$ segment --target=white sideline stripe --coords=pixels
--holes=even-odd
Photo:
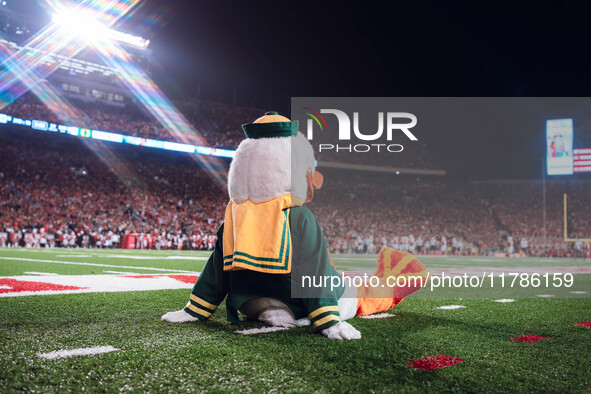
[[[39,272],[24,272],[24,274],[38,275],[47,276],[58,276],[60,275],[55,273]]]
[[[263,327],[261,328],[256,328],[244,330],[240,330],[234,331],[236,333],[246,335],[250,335],[267,333],[281,331],[290,329],[287,327]]]
[[[51,360],[76,356],[89,355],[93,355],[107,353],[120,350],[111,346],[96,346],[98,347],[81,348],[69,350],[61,350],[45,353],[38,353],[39,357],[46,359]]]
[[[574,294],[585,294],[588,292],[586,291],[572,291],[569,293]]]
[[[551,298],[555,296],[551,294],[539,294],[541,295],[537,295],[537,297],[544,298]]]
[[[104,273],[118,274],[125,275],[138,275],[138,273],[128,272],[115,271],[111,271],[103,270]]]
[[[59,254],[54,257],[79,257],[88,258],[93,256],[86,254],[76,254],[70,253],[72,254]]]
[[[452,310],[464,308],[466,307],[462,305],[449,305],[445,306],[441,306],[435,309]]]
[[[514,302],[516,300],[514,299],[496,299],[498,300],[493,300],[493,302],[506,303]]]
[[[360,318],[367,319],[372,319],[387,318],[395,316],[394,314],[384,313],[379,313],[377,314],[370,315],[364,316],[359,316]]]
[[[13,257],[0,257],[0,259],[5,260],[38,262],[53,263],[58,264],[73,265],[92,266],[112,268],[138,269],[155,271],[166,272],[170,272],[189,273],[194,274],[197,272],[184,270],[164,269],[148,267],[144,267],[124,266],[103,264],[93,263],[75,262],[59,261],[51,260],[33,259]]]
[[[208,260],[208,257],[190,256],[148,256],[126,255],[122,255],[114,254],[112,255],[101,255],[99,257],[109,259],[123,259],[146,260],[160,260],[164,259],[175,260],[195,260],[204,261]]]

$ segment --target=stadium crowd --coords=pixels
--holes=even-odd
[[[0,234],[0,245],[87,247],[119,247],[126,234],[138,234],[136,241],[139,247],[208,249],[212,247],[224,201],[219,196],[219,192],[203,172],[186,163],[148,162],[122,159],[103,161],[88,151],[63,153],[22,142],[11,142],[0,147],[0,221],[3,225]]]
[[[569,238],[588,238],[591,233],[591,214],[586,203],[591,200],[591,184],[580,182],[576,183],[552,182],[547,187],[546,232],[543,225],[542,186],[541,182],[502,182],[476,183],[430,180],[426,179],[402,180],[391,183],[342,181],[328,182],[322,192],[317,194],[310,207],[316,214],[324,230],[331,251],[342,253],[373,253],[385,246],[392,246],[412,252],[432,254],[563,256],[582,256],[591,251],[585,242],[567,243],[563,240],[562,199],[563,193],[567,192],[570,200],[569,211]]]
[[[131,247],[169,249],[211,249],[227,202],[227,192],[221,189],[188,157],[176,154],[174,159],[151,158],[149,152],[133,158],[125,155],[97,156],[83,146],[78,149],[51,148],[31,140],[4,140],[0,147],[0,246],[122,247],[124,243]],[[585,202],[591,201],[590,183],[550,182],[547,189],[547,232],[543,232],[542,187],[539,182],[510,182],[476,183],[397,177],[394,182],[335,175],[328,175],[324,186],[309,206],[321,223],[331,253],[374,253],[387,245],[417,253],[487,255],[499,253],[555,256],[582,255],[588,251],[586,243],[568,244],[562,240],[562,194],[567,191],[570,197],[569,237],[582,237],[591,235],[591,214]]]
[[[181,137],[172,133],[133,103],[128,101],[124,107],[116,106],[95,101],[90,102],[76,99],[71,101],[75,108],[81,111],[84,117],[83,124],[71,124],[75,126],[94,129],[139,137],[198,144],[202,144],[194,132],[185,134],[187,141],[183,141]],[[262,111],[248,107],[233,107],[222,104],[203,101],[196,101],[187,103],[179,103],[184,115],[195,130],[206,142],[207,146],[218,148],[235,149],[237,145],[244,137],[239,119],[253,120],[260,116]],[[31,93],[26,93],[1,111],[10,115],[26,119],[37,119],[58,124],[65,124],[50,109]]]

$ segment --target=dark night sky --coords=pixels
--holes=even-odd
[[[228,97],[234,87],[238,90],[239,100],[253,100],[266,106],[270,93],[275,104],[287,109],[289,96],[564,96],[589,94],[589,11],[565,1],[540,1],[518,6],[496,2],[474,2],[454,6],[447,2],[343,2],[339,1],[293,2],[176,1],[173,8],[176,13],[165,27],[153,37],[152,49],[165,68],[174,74],[182,86],[195,88],[201,84],[203,90],[215,90]]]
[[[477,2],[351,2],[334,1],[298,2],[251,1],[247,2],[208,2],[193,1],[175,3],[176,15],[153,39],[153,48],[163,67],[174,75],[179,85],[196,91],[200,86],[202,96],[230,101],[235,88],[238,102],[288,112],[290,96],[521,96],[589,96],[591,92],[591,72],[589,52],[589,18],[591,7],[579,7],[565,1],[541,1],[525,3]],[[461,135],[446,141],[425,135],[428,145],[447,143],[446,156],[436,154],[453,173],[471,166],[475,177],[541,177],[541,162],[545,147],[543,130],[531,128],[516,135],[500,130],[481,134]]]
[[[158,65],[153,77],[168,95],[181,99],[199,92],[202,98],[230,103],[235,90],[237,102],[288,113],[290,96],[396,96],[400,97],[437,96],[589,96],[591,92],[589,31],[591,6],[568,1],[492,2],[390,1],[386,2],[302,1],[292,2],[250,1],[145,0],[143,8],[117,28],[133,33],[140,21],[155,10],[164,10],[164,25],[159,29],[145,32]],[[450,168],[460,168],[468,164],[484,173],[498,162],[498,152],[489,148],[504,138],[510,142],[504,154],[505,169],[500,176],[509,176],[512,168],[520,168],[516,176],[538,176],[541,159],[544,141],[543,130],[530,129],[519,135],[503,135],[503,130],[482,135],[459,135],[449,142],[451,148],[471,147],[470,155],[456,161],[449,157],[445,164]]]

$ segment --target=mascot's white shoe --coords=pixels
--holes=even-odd
[[[321,331],[323,335],[324,335],[330,339],[337,339],[341,340],[344,339],[348,340],[355,339],[361,339],[361,333],[349,323],[342,321],[328,328]]]
[[[264,311],[259,314],[258,320],[271,326],[276,327],[296,327],[296,322],[293,315],[287,311],[282,309],[270,309]]]
[[[176,323],[191,322],[199,320],[198,318],[192,316],[183,310],[178,310],[180,311],[169,312],[162,316],[161,320],[173,323]]]

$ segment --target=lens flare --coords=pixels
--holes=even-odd
[[[59,68],[60,62],[46,62],[47,54],[59,59],[70,59],[87,47],[97,52],[105,63],[113,69],[116,74],[137,100],[175,139],[189,144],[206,145],[206,141],[162,92],[143,69],[135,63],[131,55],[122,47],[121,42],[144,48],[149,44],[149,40],[116,31],[110,27],[130,13],[138,4],[140,0],[83,0],[73,4],[69,1],[43,0],[42,5],[53,17],[53,22],[38,32],[17,50],[11,49],[8,41],[0,40],[0,59],[5,66],[6,71],[0,73],[0,110],[29,90],[39,98],[43,104],[65,123],[94,126],[91,119],[65,99],[57,89],[46,83],[45,79]],[[222,188],[226,187],[227,172],[223,161],[209,156],[196,155],[192,156],[203,166],[216,184]]]

